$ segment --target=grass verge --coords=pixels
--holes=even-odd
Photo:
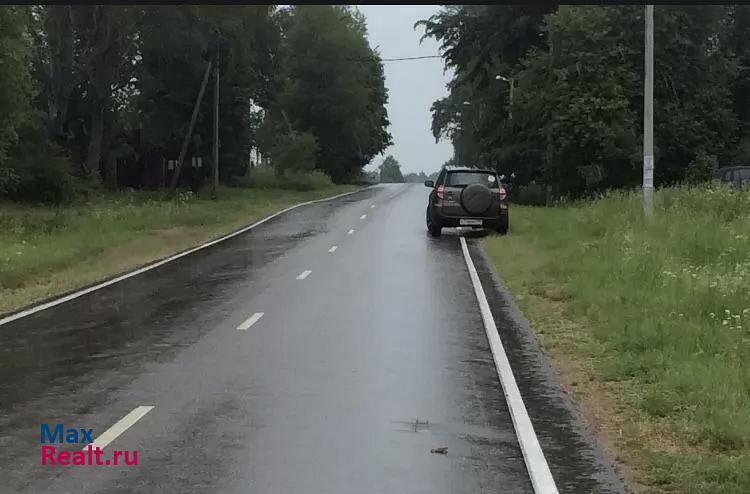
[[[485,238],[482,245],[538,334],[542,344],[560,374],[565,387],[572,394],[637,493],[737,494],[750,492],[750,193],[718,187],[681,187],[657,191],[655,217],[649,224],[643,220],[640,194],[615,193],[594,201],[557,208],[514,207],[510,236]]]
[[[267,188],[224,188],[219,191],[219,200],[213,201],[206,195],[198,196],[188,192],[178,193],[174,199],[166,201],[159,199],[161,193],[134,192],[103,195],[87,202],[56,208],[0,202],[0,313],[12,311],[33,303],[137,267],[220,236],[296,203],[322,198],[357,189],[357,186],[327,186],[304,191]]]

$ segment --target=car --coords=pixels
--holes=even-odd
[[[433,237],[441,236],[442,228],[449,227],[466,227],[491,229],[501,234],[507,234],[509,227],[509,215],[507,189],[502,181],[504,177],[497,174],[494,170],[470,168],[446,168],[442,169],[435,181],[429,180],[425,181],[425,186],[432,188],[429,196],[426,214],[427,229]]]
[[[734,185],[745,185],[750,184],[750,166],[732,166],[720,168],[716,171],[715,178],[722,182]]]

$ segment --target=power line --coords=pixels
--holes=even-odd
[[[383,62],[402,61],[406,61],[426,59],[444,58],[440,55],[431,55],[429,56],[403,57],[393,58],[369,57],[344,58],[343,61],[348,62]],[[308,56],[296,54],[289,55],[294,58],[299,58],[311,60],[312,58]]]
[[[423,56],[413,57],[391,58],[381,58],[381,61],[386,62],[393,61],[412,60],[423,59],[442,58],[442,56],[438,55],[433,55],[431,56]]]

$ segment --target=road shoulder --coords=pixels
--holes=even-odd
[[[493,264],[477,241],[470,241],[469,247],[509,359],[541,445],[560,491],[574,493],[620,494],[629,492],[620,470],[615,467],[608,454],[606,446],[592,429],[584,415],[564,387],[560,376],[549,360],[528,321],[518,307],[496,271]]]

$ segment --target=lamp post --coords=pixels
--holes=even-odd
[[[495,80],[501,80],[509,83],[509,103],[508,118],[512,121],[512,108],[514,88],[514,80],[512,77],[508,78],[499,74],[495,76]]]

